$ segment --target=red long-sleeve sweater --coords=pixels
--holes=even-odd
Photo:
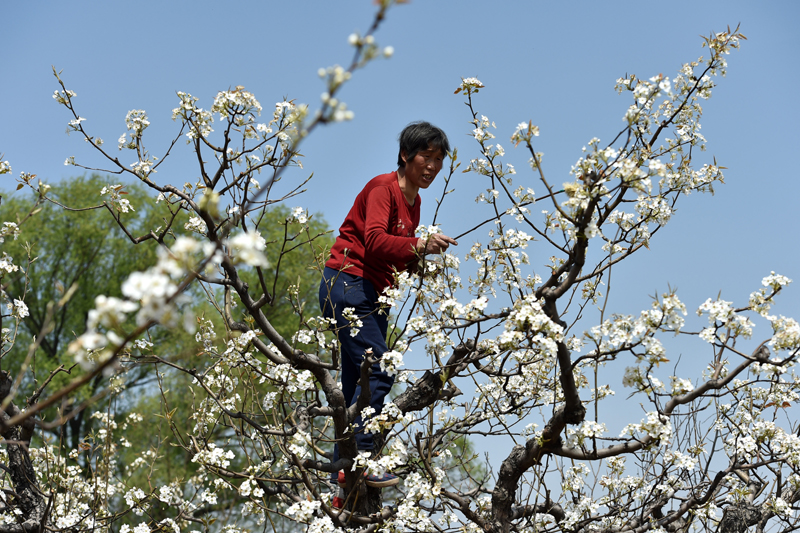
[[[358,196],[339,230],[339,234],[332,248],[330,257],[325,266],[339,270],[348,265],[345,271],[349,274],[360,276],[372,282],[378,294],[393,283],[393,272],[405,270],[416,257],[414,249],[417,242],[415,231],[419,223],[421,198],[417,194],[413,207],[408,204],[399,186],[397,172],[377,176],[370,180]]]

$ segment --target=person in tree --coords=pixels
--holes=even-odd
[[[444,158],[450,149],[446,134],[436,126],[423,121],[412,123],[405,127],[399,137],[398,169],[378,176],[369,181],[359,194],[340,228],[324,270],[319,293],[320,308],[326,318],[335,318],[341,350],[341,383],[347,406],[356,403],[361,391],[359,380],[361,366],[366,353],[378,360],[387,350],[388,311],[379,307],[378,296],[394,282],[394,273],[408,269],[421,255],[442,253],[457,242],[444,234],[432,234],[429,239],[417,238],[415,232],[420,220],[420,189],[428,189],[442,168]],[[373,366],[369,381],[371,405],[376,414],[381,412],[385,398],[393,385],[394,377],[382,369],[377,361]],[[374,449],[372,434],[363,430],[363,423],[360,414],[354,424],[358,451]],[[386,487],[399,483],[397,476],[387,473],[382,476],[366,476],[366,485],[374,487]],[[362,323],[356,335],[351,336],[350,323],[354,314]],[[334,461],[338,460],[338,444],[334,449]],[[337,477],[341,485],[345,479],[341,471]]]

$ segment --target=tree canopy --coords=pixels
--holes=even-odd
[[[4,221],[17,222],[36,206],[41,210],[20,226],[20,233],[7,240],[3,245],[4,251],[27,267],[18,275],[9,278],[6,290],[17,297],[23,297],[30,313],[21,323],[28,338],[38,335],[42,353],[52,360],[65,355],[68,343],[85,328],[86,315],[95,306],[95,298],[100,295],[119,296],[121,281],[134,271],[143,270],[156,262],[154,241],[138,247],[131,246],[120,227],[112,222],[104,210],[90,208],[102,204],[98,192],[115,184],[105,177],[93,173],[90,177],[79,177],[54,186],[47,194],[51,201],[39,202],[38,193],[5,197],[0,212]],[[153,203],[141,185],[131,185],[121,192],[128,193],[139,209],[120,212],[120,218],[131,232],[141,232],[143,228],[158,225]],[[74,283],[78,289],[53,318],[52,330],[42,336],[47,314],[47,304],[60,299]],[[27,343],[21,343],[16,348],[24,350]]]
[[[149,119],[144,110],[129,111],[118,157],[83,123],[78,97],[58,73],[56,98],[69,116],[69,127],[116,172],[140,183],[164,210],[158,227],[128,226],[120,214],[130,207],[118,188],[105,189],[107,213],[135,244],[157,243],[155,262],[127,276],[116,292],[96,299],[69,351],[85,374],[61,388],[43,385],[25,397],[15,389],[27,370],[23,365],[0,373],[7,489],[1,531],[22,531],[45,526],[98,531],[253,531],[299,529],[310,531],[698,531],[795,530],[800,492],[800,439],[793,411],[800,385],[793,370],[800,343],[797,321],[770,313],[776,297],[791,281],[769,272],[744,303],[709,297],[692,322],[677,290],[667,289],[638,315],[616,313],[606,305],[613,267],[652,246],[686,195],[711,192],[722,183],[724,167],[702,154],[707,142],[700,132],[702,107],[744,36],[733,28],[703,38],[706,57],[680,65],[676,75],[628,76],[618,79],[615,90],[629,99],[622,129],[586,144],[565,183],[551,177],[539,150],[548,143],[533,121],[497,127],[481,108],[481,94],[493,90],[476,78],[463,78],[455,93],[465,100],[474,145],[467,163],[453,150],[439,203],[446,202],[458,169],[484,177],[486,188],[477,195],[473,229],[458,237],[463,249],[420,260],[418,271],[399,273],[381,300],[396,320],[390,348],[380,364],[397,375],[398,394],[379,415],[362,409],[368,398],[346,406],[338,379],[339,350],[334,323],[320,316],[300,273],[319,275],[329,240],[296,198],[310,178],[301,170],[301,142],[320,126],[352,118],[337,96],[356,70],[390,52],[379,47],[374,35],[392,2],[383,1],[369,31],[351,36],[356,55],[350,66],[321,70],[326,92],[317,111],[285,98],[266,113],[255,95],[242,86],[219,92],[210,106],[200,107],[198,97],[179,91],[173,113],[177,134],[158,156],[146,142]],[[93,413],[98,429],[69,451],[51,443],[27,448],[43,411],[96,378],[116,389],[107,410]],[[127,409],[134,403],[121,381],[126,371],[151,366],[158,380],[158,425],[148,413]],[[198,182],[181,187],[161,180],[155,172],[184,138],[195,157]],[[146,335],[155,328],[194,332],[192,352],[179,357]],[[381,444],[376,454],[357,453],[352,423],[360,413]],[[22,324],[29,281],[14,293],[6,291],[5,323]],[[686,337],[704,370],[678,365],[668,347],[674,336]],[[467,439],[502,438],[491,461],[480,469]],[[404,482],[391,491],[366,488],[362,472],[400,474]],[[622,408],[605,376],[619,374],[642,413]],[[345,509],[333,509],[331,473],[345,471]],[[18,181],[45,202],[53,191],[24,172]],[[145,449],[127,439],[136,425],[149,427],[153,436]],[[2,283],[31,267],[4,257]],[[423,239],[441,231],[435,219],[417,229]],[[162,460],[169,449],[184,458],[184,469]],[[507,152],[496,139],[502,130],[517,150]],[[4,329],[2,354],[8,353],[15,336]],[[410,352],[425,354],[425,363],[411,369]],[[509,161],[519,153],[528,164],[524,173]],[[66,295],[53,304],[57,312],[71,304]],[[361,379],[367,378],[372,359],[366,356]],[[195,305],[194,294],[204,295],[204,309]],[[80,156],[67,161],[81,168]]]

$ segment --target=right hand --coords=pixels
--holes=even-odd
[[[450,245],[458,245],[457,241],[443,234],[432,234],[426,239],[419,237],[416,248],[422,254],[438,254],[446,251]]]

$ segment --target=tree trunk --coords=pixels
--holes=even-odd
[[[39,489],[34,469],[29,454],[28,448],[33,431],[33,420],[28,420],[17,426],[3,427],[2,435],[6,442],[9,461],[7,467],[14,489],[14,495],[10,497],[0,495],[0,500],[8,508],[13,508],[21,511],[19,523],[0,526],[0,533],[30,533],[44,530],[47,508],[46,501]],[[6,399],[11,390],[12,380],[8,372],[0,371],[0,402]],[[0,413],[0,417],[4,423],[21,411],[11,401],[4,411]]]
[[[381,489],[364,486],[365,490],[360,495],[357,513],[366,516],[379,512],[382,508],[382,500]]]
[[[752,504],[742,504],[738,505],[732,505],[726,508],[722,519],[719,524],[717,531],[719,533],[746,533],[748,528],[758,523],[762,518],[762,511],[760,507]]]

